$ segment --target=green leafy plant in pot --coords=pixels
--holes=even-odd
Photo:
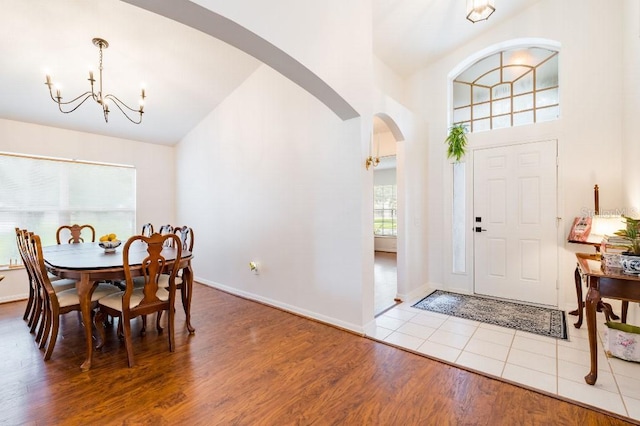
[[[466,134],[468,130],[465,124],[455,124],[449,129],[449,133],[444,142],[448,145],[447,152],[447,158],[454,158],[455,162],[459,162],[461,158],[465,155],[466,151],[467,143],[468,143]]]
[[[614,234],[622,238],[626,243],[623,247],[627,250],[622,253],[620,260],[625,273],[634,274],[640,274],[640,219],[634,219],[627,216],[623,216],[626,224],[626,228],[616,231]]]

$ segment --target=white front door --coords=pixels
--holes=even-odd
[[[474,150],[474,280],[475,293],[508,299],[540,304],[557,306],[557,282],[558,258],[557,235],[557,145],[555,140]]]

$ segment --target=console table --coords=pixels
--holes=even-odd
[[[623,301],[622,306],[622,323],[626,322],[628,302],[640,302],[640,276],[624,274],[620,268],[604,268],[599,259],[592,254],[576,253],[579,271],[587,278],[588,290],[586,297],[585,307],[588,332],[590,355],[590,372],[584,377],[587,384],[594,385],[597,379],[597,334],[596,309],[602,297],[606,297]]]

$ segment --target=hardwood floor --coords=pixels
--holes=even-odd
[[[143,337],[138,336],[139,320],[133,328],[136,366],[128,369],[124,347],[115,335],[115,326],[107,330],[105,349],[96,353],[92,370],[84,374],[78,369],[83,359],[83,336],[77,315],[70,313],[63,319],[59,339],[51,360],[45,363],[22,317],[25,301],[0,305],[0,348],[2,352],[0,398],[0,424],[101,424],[177,424],[200,425],[225,424],[251,425],[318,424],[358,425],[469,424],[477,425],[518,424],[614,425],[627,423],[619,419],[425,358],[384,344],[200,285],[195,283],[192,313],[196,334],[190,337],[184,327],[184,313],[177,309],[176,353],[169,353],[166,334],[158,335],[153,328]]]
[[[374,315],[377,315],[394,306],[397,302],[394,300],[397,294],[397,253],[376,251],[374,254],[374,287],[375,291],[374,296]]]

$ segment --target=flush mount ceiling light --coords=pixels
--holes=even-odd
[[[492,15],[495,10],[495,0],[467,0],[467,14],[466,18],[473,23],[480,21],[486,20]]]
[[[95,81],[93,71],[89,71],[89,81],[92,89],[67,102],[63,102],[60,88],[53,83],[49,74],[46,75],[46,84],[49,89],[51,99],[58,104],[59,110],[63,113],[70,113],[74,111],[84,103],[87,99],[91,98],[102,107],[105,122],[108,122],[109,106],[110,102],[114,104],[125,116],[130,121],[135,124],[140,124],[142,120],[145,96],[145,89],[141,88],[141,95],[138,109],[131,108],[113,94],[103,94],[103,49],[107,49],[109,45],[106,40],[99,38],[94,38],[92,41],[95,46],[99,48],[98,88],[96,93],[94,86]],[[52,86],[55,86],[56,94],[54,97]],[[129,116],[130,113],[135,113],[134,118]],[[64,106],[71,109],[66,110],[62,108]]]

